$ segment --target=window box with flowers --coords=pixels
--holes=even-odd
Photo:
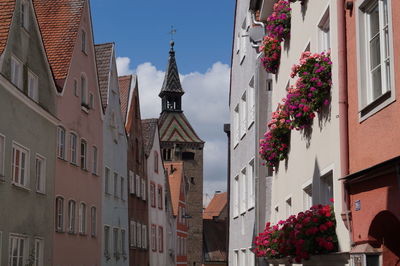
[[[255,242],[256,248],[253,250],[257,257],[265,257],[269,260],[276,260],[287,259],[288,263],[292,263],[294,258],[296,263],[300,263],[304,260],[309,260],[312,255],[320,255],[332,253],[338,251],[338,242],[336,232],[336,222],[332,205],[317,205],[312,207],[308,210],[291,216],[286,220],[279,221],[277,225],[272,226],[267,222],[265,230],[256,237]]]
[[[267,26],[266,26],[269,36],[281,41],[290,37],[291,12],[290,3],[288,0],[280,0],[275,3],[273,8],[273,12],[267,19]]]
[[[259,49],[260,52],[263,52],[264,55],[265,56],[261,57],[261,61],[266,71],[275,75],[278,71],[280,63],[281,51],[281,46],[280,42],[276,39],[272,37],[268,36],[264,36],[263,42]]]

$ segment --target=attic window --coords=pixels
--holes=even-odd
[[[29,24],[29,14],[28,5],[27,1],[23,1],[21,5],[21,26],[26,30],[28,30]]]
[[[185,160],[194,160],[194,156],[195,156],[193,152],[183,152],[182,155],[182,159]]]
[[[82,46],[82,53],[83,51],[86,55],[87,51],[87,46],[86,33],[83,29],[82,32],[82,44],[81,42]]]
[[[171,161],[171,149],[164,149],[163,152],[163,157],[164,161]]]

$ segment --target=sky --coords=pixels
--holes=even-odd
[[[92,0],[91,4],[95,43],[115,42],[116,46],[117,64],[119,75],[125,75],[134,73],[138,75],[141,110],[142,118],[158,117],[161,110],[161,104],[158,96],[164,77],[171,37],[170,33],[172,24],[176,31],[174,35],[176,58],[183,88],[185,92],[182,101],[184,113],[200,137],[206,142],[204,152],[204,186],[205,202],[207,203],[216,191],[226,191],[227,177],[227,138],[223,130],[223,124],[229,122],[228,98],[234,10],[234,0],[204,0],[200,1],[182,0],[155,0],[151,1],[113,0]]]

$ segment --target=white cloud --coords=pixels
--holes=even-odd
[[[206,142],[204,153],[204,192],[212,196],[216,190],[226,191],[227,143],[226,135],[223,131],[223,124],[229,122],[228,107],[228,101],[229,79],[230,70],[229,66],[220,62],[216,62],[204,73],[194,72],[187,74],[180,74],[182,86],[185,92],[185,94],[182,99],[183,110],[199,136]],[[142,118],[158,117],[161,111],[161,101],[158,96],[164,79],[165,72],[157,69],[155,66],[148,62],[138,65],[134,71],[130,67],[130,59],[126,57],[119,57],[117,60],[118,71],[120,75],[135,73],[138,75],[139,89]]]

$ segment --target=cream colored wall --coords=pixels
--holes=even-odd
[[[312,127],[311,139],[308,146],[308,142],[301,131],[293,130],[291,136],[291,146],[288,160],[280,163],[278,172],[274,173],[272,189],[272,222],[275,223],[281,219],[286,219],[286,201],[287,197],[292,197],[292,214],[296,214],[303,210],[303,188],[309,183],[318,181],[321,175],[332,170],[335,202],[334,204],[337,221],[337,231],[341,251],[348,251],[350,247],[348,233],[340,216],[342,205],[341,201],[342,195],[341,186],[339,181],[340,175],[340,162],[339,139],[338,81],[337,40],[337,0],[308,0],[306,5],[303,9],[299,2],[291,4],[292,10],[291,35],[290,42],[285,43],[282,52],[281,65],[278,73],[273,80],[272,111],[286,94],[286,87],[289,80],[291,85],[295,83],[296,79],[290,79],[291,68],[293,64],[297,64],[302,53],[310,41],[310,52],[318,52],[318,25],[326,10],[330,5],[330,29],[333,69],[332,77],[333,83],[331,93],[332,99],[331,104],[330,117],[326,123],[318,121],[322,114],[317,114]],[[279,214],[275,217],[275,206],[279,206]],[[313,195],[317,194],[318,189],[314,184],[313,189]],[[318,203],[318,198],[313,198],[313,204]]]

